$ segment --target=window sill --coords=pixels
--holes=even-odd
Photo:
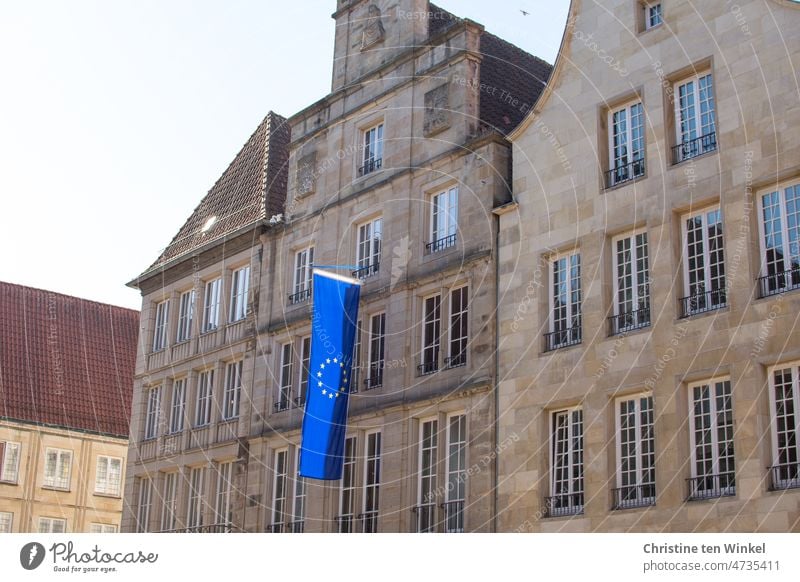
[[[94,492],[93,495],[97,497],[112,499],[121,499],[122,495],[118,493],[116,494],[104,493],[98,492]]]
[[[667,168],[672,169],[677,168],[693,161],[701,160],[702,159],[713,156],[720,152],[719,145],[716,149],[700,154],[696,156],[686,158],[678,162],[670,164]]]
[[[0,480],[0,485],[9,485],[14,486],[19,485],[19,484],[18,480],[13,481],[9,480]]]
[[[70,488],[69,487],[65,488],[55,486],[47,485],[42,485],[41,489],[46,490],[60,492],[70,492]]]

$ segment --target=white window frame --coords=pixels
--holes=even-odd
[[[649,238],[646,229],[637,229],[612,238],[613,270],[613,313],[616,319],[612,330],[612,334],[648,327],[651,323],[650,261],[649,254]],[[626,286],[626,299],[621,301],[620,268],[624,268],[624,274],[622,278],[630,278],[630,287]],[[622,255],[628,258],[623,264],[620,260]],[[624,305],[630,304],[631,309],[622,310]],[[620,245],[628,244],[628,249],[620,249]],[[626,318],[624,326],[622,318]]]
[[[138,483],[137,523],[136,528],[137,533],[146,533],[150,531],[150,515],[152,500],[152,483],[151,479],[139,477]]]
[[[229,322],[234,323],[240,321],[246,318],[249,292],[250,274],[250,265],[247,265],[232,272],[232,281],[230,305],[229,316]]]
[[[191,339],[194,314],[195,299],[196,295],[195,290],[191,289],[182,293],[179,299],[179,307],[178,326],[176,338],[176,343],[182,343]]]
[[[368,355],[369,366],[368,369],[368,388],[371,389],[377,388],[383,385],[385,364],[386,314],[384,311],[371,315],[370,320]]]
[[[14,514],[11,512],[0,512],[0,534],[5,533],[13,533],[13,520]]]
[[[295,257],[293,269],[293,297],[312,289],[312,270],[314,259],[314,246],[309,246],[295,252]],[[295,299],[294,302],[299,303],[306,299]]]
[[[197,378],[197,393],[195,409],[195,417],[194,428],[204,427],[211,424],[214,392],[214,383],[215,369],[208,369],[200,372]]]
[[[167,348],[168,340],[169,301],[168,299],[155,304],[155,322],[153,336],[153,341],[152,352],[159,352]]]
[[[682,306],[683,315],[688,316],[725,307],[727,303],[727,269],[725,253],[725,239],[724,218],[718,204],[685,214],[681,217],[682,239],[682,257],[684,281],[683,280],[684,299],[689,302],[692,297],[702,297],[701,306],[692,308],[691,305]],[[703,273],[703,280],[693,283],[690,278],[689,233],[687,222],[701,216],[701,221]],[[720,228],[719,243],[719,251],[721,255],[721,261],[714,264],[722,267],[723,277],[712,278],[712,268],[709,231],[709,216],[715,213],[719,215],[718,223]],[[697,291],[702,286],[703,291]],[[717,281],[716,288],[713,284]],[[707,302],[706,295],[710,298]]]
[[[62,518],[46,517],[39,517],[38,522],[38,533],[66,533],[67,520]]]
[[[553,335],[552,349],[578,344],[582,339],[582,308],[583,294],[581,253],[578,248],[572,251],[551,256],[548,261],[549,265],[549,278],[550,284],[549,295],[549,329],[550,333],[562,332],[566,334],[566,340],[557,343]],[[556,316],[555,309],[557,292],[560,297],[562,292],[556,290],[556,264],[565,261],[565,268],[563,272],[567,274],[566,280],[559,280],[559,289],[563,288],[567,300],[565,304],[566,308],[563,320],[567,326],[562,328],[556,326]],[[577,267],[577,283],[572,271]],[[578,334],[577,341],[573,336],[575,328]],[[573,259],[577,259],[577,265],[573,264]],[[577,300],[574,298],[577,292]]]
[[[708,488],[691,486],[690,491],[690,498],[718,497],[713,492],[718,489],[723,496],[735,494],[736,469],[733,412],[733,391],[729,377],[717,377],[689,384],[688,391],[689,406],[690,466],[692,480],[707,476],[713,479],[713,484],[710,495]],[[711,472],[702,475],[698,474],[698,448],[696,424],[695,389],[708,387],[710,391],[710,409],[708,415],[710,422],[709,432],[711,451]],[[729,456],[733,471],[723,471],[721,467],[721,461],[719,435],[720,427],[718,419],[721,413],[717,401],[719,397],[718,388],[727,383],[730,399],[730,409],[731,419],[730,428],[731,436],[730,440],[731,451]],[[734,473],[734,485],[724,484],[722,478],[712,478],[712,476],[719,476],[724,473]]]
[[[550,428],[549,433],[549,453],[550,459],[549,470],[551,498],[566,497],[567,501],[565,506],[547,508],[548,515],[552,517],[581,514],[584,510],[585,502],[585,477],[582,473],[585,469],[585,437],[583,411],[581,407],[571,407],[552,411],[549,415]],[[567,418],[566,432],[566,439],[562,441],[558,439],[558,419],[563,416]],[[563,470],[567,474],[566,479],[562,479],[558,473]],[[557,450],[559,443],[567,445],[563,450]],[[576,447],[576,439],[580,440],[580,448]],[[574,477],[576,473],[582,474],[579,478]],[[574,459],[579,452],[579,460]],[[566,464],[562,463],[561,459],[566,459]],[[574,418],[576,414],[580,415],[578,419]]]
[[[366,432],[364,442],[364,468],[362,498],[362,515],[363,533],[377,533],[380,502],[382,441],[382,434],[380,430]]]
[[[275,450],[273,464],[272,496],[271,517],[271,524],[274,532],[278,533],[283,532],[286,525],[286,519],[289,514],[289,507],[290,499],[288,486],[289,484],[289,453],[288,449]]]
[[[439,370],[439,364],[441,348],[442,300],[442,293],[435,293],[422,298],[422,329],[421,362],[423,375],[434,373]]]
[[[228,528],[232,527],[233,521],[234,468],[235,464],[234,460],[218,463],[217,470],[217,492],[215,508],[216,524]]]
[[[768,369],[770,410],[770,429],[772,449],[772,486],[777,489],[800,488],[800,361],[795,361],[773,366]],[[791,400],[793,411],[791,415],[787,414],[784,409],[783,417],[786,428],[783,432],[790,436],[794,432],[795,447],[788,446],[785,442],[787,437],[779,435],[778,418],[778,401],[777,394],[776,373],[788,371],[791,375],[790,382],[791,397],[782,400]],[[784,471],[779,467],[789,467]],[[789,427],[790,422],[793,426]]]
[[[431,207],[429,231],[430,237],[429,249],[432,254],[454,246],[457,241],[458,226],[459,192],[458,186],[450,186],[431,195]]]
[[[89,533],[94,534],[111,534],[118,533],[118,526],[114,524],[92,523],[91,522],[88,534]]]
[[[189,477],[189,483],[187,505],[187,528],[201,528],[204,524],[204,514],[205,476],[205,467],[191,467]]]
[[[350,393],[354,393],[358,391],[359,387],[360,373],[362,366],[362,327],[363,321],[359,319],[355,332],[352,369],[350,389]]]
[[[278,392],[276,401],[277,405],[276,410],[281,411],[286,410],[291,407],[294,378],[294,353],[295,351],[293,342],[289,341],[281,344],[279,366],[279,379]]]
[[[654,399],[652,394],[646,392],[619,398],[615,401],[616,453],[616,476],[617,486],[620,490],[633,487],[633,496],[628,489],[621,492],[618,509],[655,504],[655,464]],[[633,425],[623,426],[623,412],[633,416]],[[623,466],[623,457],[633,460],[633,468]],[[632,446],[632,451],[625,456],[622,445]],[[623,431],[633,432],[633,440],[629,442],[628,437]],[[633,411],[622,409],[632,403]]]
[[[96,463],[95,484],[94,493],[100,495],[105,495],[115,497],[121,497],[122,484],[124,473],[124,464],[122,458],[103,455],[98,455]],[[112,469],[113,464],[117,465],[116,476],[115,478]]]
[[[663,24],[663,6],[661,2],[643,3],[644,15],[644,26],[645,30],[651,30]]]
[[[170,421],[169,434],[179,434],[185,429],[185,422],[186,404],[188,379],[185,377],[173,380],[172,390],[170,412]]]
[[[203,333],[208,333],[218,329],[220,322],[220,310],[221,306],[223,281],[221,277],[217,277],[207,281],[205,285],[203,316]]]
[[[640,98],[622,105],[613,108],[608,111],[608,133],[609,163],[608,168],[611,173],[607,185],[610,187],[643,176],[645,172],[646,144],[645,119],[643,104]],[[624,123],[624,127],[618,132],[617,118],[622,115],[620,126]],[[618,134],[621,135],[620,145],[616,143]]]
[[[436,416],[419,420],[419,432],[417,486],[416,531],[420,533],[435,533],[438,527],[437,512],[437,492],[439,453],[438,449],[439,441],[438,428],[439,422]],[[430,441],[426,447],[425,435],[426,429],[430,425]],[[429,463],[425,464],[425,457],[426,451],[429,455]]]
[[[70,490],[73,453],[71,450],[61,449],[48,447],[45,451],[44,462],[44,479],[43,484],[45,488],[57,489],[66,491]],[[55,462],[52,473],[49,471],[48,462],[51,455],[55,455]]]
[[[787,194],[791,190],[799,209],[790,214],[796,219],[800,219],[800,181],[781,183],[777,188],[770,188],[758,192],[759,232],[759,244],[761,256],[760,274],[763,282],[759,292],[764,297],[800,288],[800,251],[793,256],[791,250],[800,240],[800,221],[793,229],[789,229]],[[769,204],[773,214],[769,222],[780,222],[776,230],[780,233],[772,232],[769,237],[773,242],[771,246],[767,247],[766,210],[764,199],[769,196],[777,198]],[[774,249],[780,249],[781,258],[769,259],[769,252]],[[779,235],[780,241],[779,246],[775,241]],[[770,267],[781,265],[781,270]],[[779,216],[774,215],[775,210],[779,211]],[[792,230],[796,239],[792,239]]]
[[[175,530],[177,523],[177,508],[178,510],[177,500],[179,477],[179,473],[176,471],[164,474],[163,507],[161,518],[161,531],[163,532]]]
[[[448,352],[447,359],[450,368],[463,366],[467,365],[468,358],[469,332],[469,316],[470,298],[468,285],[462,285],[449,290]],[[454,300],[456,294],[460,294],[460,309],[456,310]]]
[[[343,452],[343,470],[339,493],[338,530],[339,533],[355,533],[356,511],[356,493],[358,488],[357,481],[356,465],[357,461],[357,448],[358,442],[357,437],[355,435],[346,437]]]
[[[306,501],[306,485],[305,478],[299,475],[300,453],[300,447],[295,447],[294,470],[294,485],[293,510],[292,515],[293,521],[291,531],[293,533],[302,533],[304,528]]]
[[[223,405],[223,420],[228,421],[233,420],[238,418],[240,413],[242,386],[243,364],[243,359],[237,361],[228,363],[226,367],[225,380],[223,395],[224,400]]]
[[[162,386],[157,386],[147,390],[144,440],[152,440],[158,437],[161,410],[161,396]]]
[[[298,407],[303,405],[308,396],[308,391],[310,372],[310,364],[311,336],[306,336],[301,338],[300,342],[301,350],[300,354],[299,387],[298,395],[295,400],[295,403]]]
[[[385,133],[384,122],[380,121],[368,127],[361,132],[361,156],[359,177],[366,176],[382,168],[384,149],[384,139]]]
[[[10,441],[0,441],[0,482],[8,484],[17,484],[19,479],[19,472],[21,443]],[[14,450],[13,454],[9,454],[9,449]]]
[[[681,79],[674,83],[674,107],[676,139],[676,146],[684,146],[693,140],[707,137],[716,133],[716,105],[714,91],[714,78],[711,71],[705,71],[691,77]],[[715,138],[713,147],[706,145],[702,139],[698,144],[698,153],[691,155],[684,155],[682,148],[680,157],[675,162],[681,162],[717,149]],[[691,97],[691,105],[687,98],[686,107],[682,106],[681,88],[692,84],[691,91],[687,91],[686,95]],[[710,84],[704,90],[709,94],[705,100],[701,100],[701,83],[707,79]],[[710,109],[704,113],[701,108],[703,104],[710,105]],[[704,116],[710,116],[710,121],[703,122]],[[687,117],[684,121],[683,110],[687,110]],[[693,113],[689,114],[690,109]]]
[[[383,221],[382,217],[378,217],[357,225],[356,265],[359,268],[358,273],[361,279],[367,278],[378,273],[380,266],[382,249],[383,227]]]
[[[468,443],[467,430],[467,415],[462,411],[455,413],[448,414],[446,418],[447,427],[446,462],[446,476],[444,529],[444,533],[463,533],[465,529],[466,510],[467,462]],[[453,435],[453,424],[454,418],[458,423],[458,435]],[[456,504],[455,510],[450,509],[452,504]]]

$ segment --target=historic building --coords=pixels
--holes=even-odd
[[[106,533],[119,531],[123,501],[123,479],[127,454],[130,409],[139,318],[139,312],[32,288],[0,282],[0,532],[83,532]]]
[[[495,212],[500,215],[499,264],[500,441],[515,441],[500,457],[499,529],[505,531],[800,531],[800,395],[800,337],[796,315],[800,310],[800,264],[798,210],[800,195],[800,102],[796,72],[800,66],[800,3],[786,1],[716,2],[610,0],[602,3],[574,0],[562,46],[551,80],[532,112],[513,133],[513,201]]]

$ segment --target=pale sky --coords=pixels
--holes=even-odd
[[[330,86],[335,0],[215,0],[0,0],[0,275],[0,279],[138,309],[142,306],[139,293],[124,286],[154,261],[270,109],[287,117],[328,94]],[[491,32],[552,63],[560,46],[569,0],[438,0],[437,4],[458,15],[480,22]]]

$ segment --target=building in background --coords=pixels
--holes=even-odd
[[[0,532],[83,532],[106,533],[119,531],[122,513],[130,412],[139,317],[139,312],[32,288],[0,282]]]

